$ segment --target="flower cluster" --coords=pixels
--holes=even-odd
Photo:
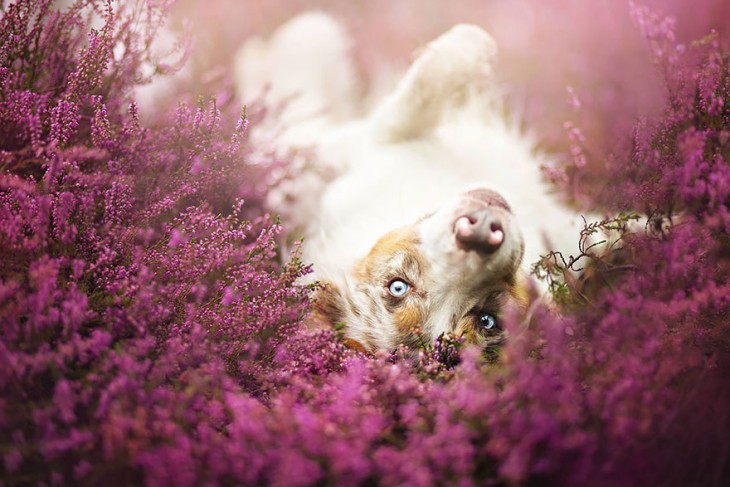
[[[420,350],[366,357],[343,347],[335,330],[314,330],[303,326],[313,288],[299,283],[308,269],[296,254],[282,256],[275,243],[286,231],[266,210],[267,184],[292,171],[267,148],[254,148],[247,135],[249,121],[225,93],[216,99],[180,105],[165,119],[146,125],[130,96],[151,64],[163,71],[175,68],[150,57],[148,45],[165,20],[166,3],[80,0],[59,11],[51,0],[19,0],[2,6],[0,36],[0,485],[477,485],[492,484],[721,485],[730,475],[730,458],[725,443],[730,431],[730,258],[728,245],[730,186],[730,60],[715,34],[678,49],[673,22],[635,5],[630,8],[663,75],[668,95],[665,115],[636,124],[628,151],[618,146],[607,163],[583,147],[590,138],[570,124],[568,144],[584,166],[608,163],[613,180],[608,194],[598,185],[584,192],[606,207],[646,211],[651,217],[648,232],[624,233],[621,244],[602,254],[585,245],[580,279],[560,284],[572,274],[550,274],[565,309],[548,309],[536,298],[527,310],[508,310],[504,320],[508,339],[500,351],[485,353],[463,345],[458,337],[444,337]],[[587,116],[578,89],[569,91],[573,110]],[[566,257],[564,270],[577,260]]]
[[[181,104],[169,123],[149,128],[141,124],[137,106],[126,98],[140,78],[136,67],[147,62],[142,34],[159,28],[165,16],[153,2],[130,9],[107,2],[78,2],[60,12],[48,1],[21,1],[8,5],[0,21],[2,84],[0,88],[0,249],[0,391],[0,470],[3,484],[133,483],[152,478],[167,458],[170,473],[184,456],[186,468],[203,473],[209,447],[199,436],[219,437],[230,421],[225,398],[227,391],[261,399],[279,368],[271,360],[281,342],[295,334],[308,302],[309,290],[295,283],[308,270],[295,257],[280,265],[275,240],[282,229],[263,209],[265,175],[284,162],[271,159],[247,165],[247,122],[234,105],[219,107],[214,99],[192,108]],[[320,372],[337,367],[338,348]],[[290,360],[298,360],[304,349],[290,347]],[[153,23],[140,32],[140,18]],[[89,26],[101,22],[100,30]]]

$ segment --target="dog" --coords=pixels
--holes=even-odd
[[[535,150],[535,143],[505,116],[493,70],[497,47],[489,34],[476,25],[458,24],[425,46],[394,89],[371,106],[359,105],[357,78],[349,55],[350,41],[344,28],[326,13],[305,13],[279,28],[268,40],[254,39],[240,49],[235,65],[238,90],[245,102],[263,98],[269,106],[280,106],[279,116],[257,127],[251,136],[296,155],[305,173],[272,191],[270,204],[291,224],[299,225],[305,261],[313,263],[314,276],[321,284],[315,298],[313,320],[341,326],[348,344],[367,352],[431,343],[446,333],[486,347],[504,340],[500,314],[507,304],[526,305],[527,266],[552,249],[570,250],[575,244],[580,218],[560,202],[539,172],[548,157]]]

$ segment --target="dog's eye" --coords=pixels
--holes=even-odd
[[[487,313],[483,313],[479,315],[479,322],[482,328],[486,330],[491,330],[497,327],[497,321],[495,317],[491,314]]]
[[[410,285],[404,281],[399,279],[394,279],[388,286],[388,290],[391,295],[395,297],[401,297],[405,295],[408,291],[410,289]]]

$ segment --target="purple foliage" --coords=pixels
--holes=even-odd
[[[295,256],[279,256],[274,241],[283,229],[265,213],[266,183],[285,163],[271,159],[251,163],[246,121],[231,103],[201,102],[196,108],[181,104],[166,124],[144,127],[129,94],[140,81],[150,37],[164,20],[164,7],[140,3],[134,9],[94,0],[82,1],[59,13],[49,0],[21,0],[4,6],[0,24],[0,479],[0,485],[383,484],[387,485],[500,484],[721,485],[730,475],[730,388],[726,380],[730,370],[730,215],[730,61],[713,36],[678,50],[672,22],[639,7],[631,8],[666,79],[668,102],[664,117],[636,125],[631,151],[617,151],[610,163],[613,182],[596,200],[613,207],[645,210],[670,225],[628,238],[615,256],[624,271],[608,275],[598,267],[578,292],[580,305],[559,314],[534,302],[526,316],[516,309],[506,320],[509,339],[495,360],[446,336],[420,352],[369,357],[344,349],[335,330],[308,331],[302,324],[312,290],[297,283],[307,269]],[[577,126],[567,127],[579,169],[591,155]]]

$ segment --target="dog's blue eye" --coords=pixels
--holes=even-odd
[[[410,285],[400,279],[396,279],[389,284],[388,290],[391,295],[395,297],[401,297],[405,295],[410,288]]]
[[[496,327],[496,318],[492,315],[488,313],[482,313],[479,317],[479,321],[481,325],[484,329],[488,330],[492,329]]]

